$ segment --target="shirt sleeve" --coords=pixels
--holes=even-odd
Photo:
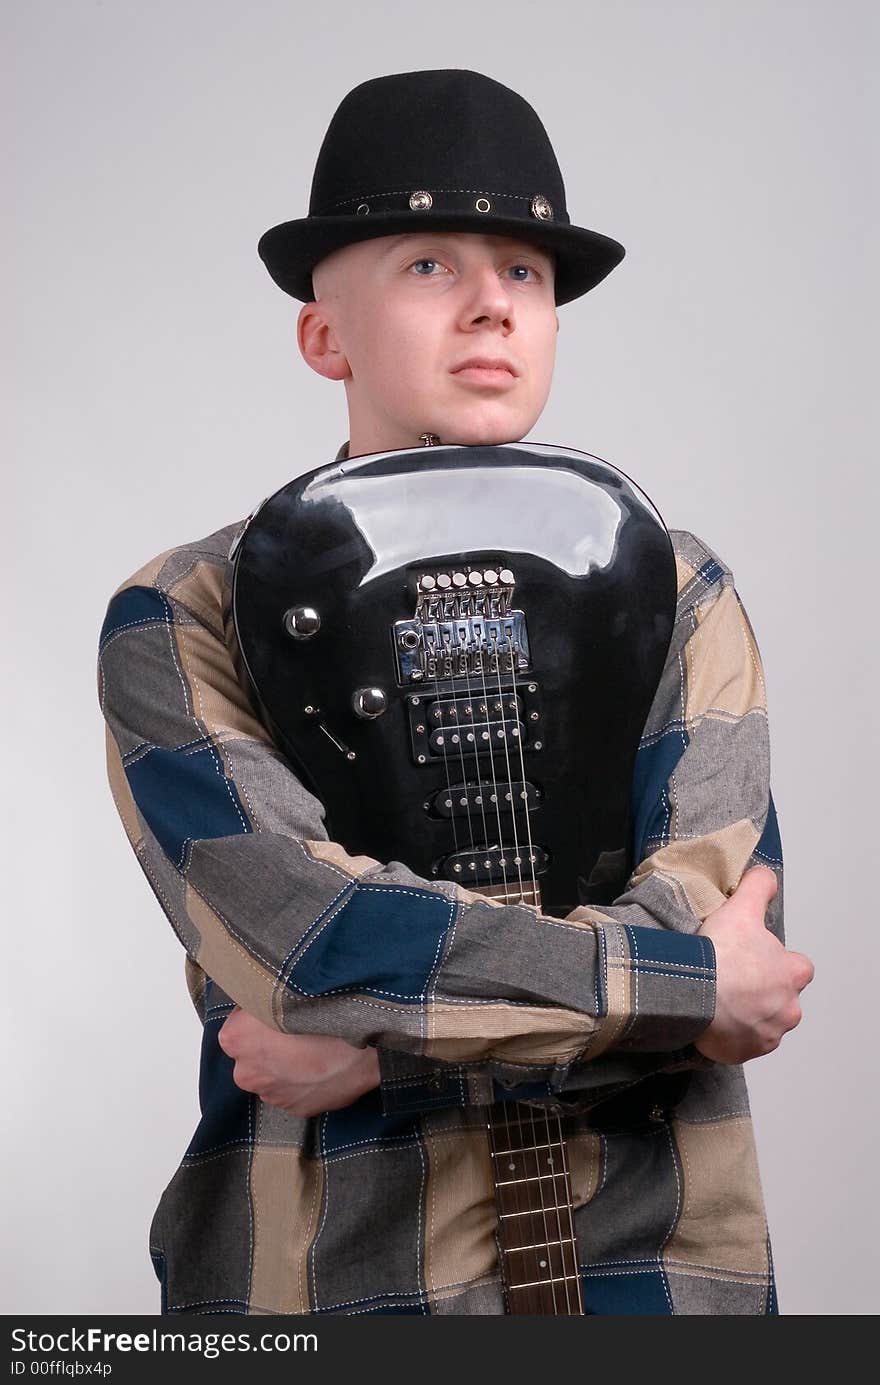
[[[770,784],[770,752],[764,672],[754,633],[728,567],[693,534],[673,530],[678,582],[676,621],[664,671],[640,741],[632,787],[633,860],[638,862],[622,895],[601,910],[581,908],[568,918],[612,920],[637,931],[629,935],[642,952],[643,967],[664,965],[662,949],[669,938],[646,932],[654,928],[689,935],[734,891],[746,869],[761,864],[775,871],[778,889],[767,913],[767,925],[783,942],[782,848]],[[445,1101],[465,1104],[465,1078],[471,1100],[522,1100],[563,1110],[582,1110],[655,1074],[714,1066],[689,1044],[677,1054],[665,1051],[662,1015],[655,1026],[628,1033],[625,1018],[618,1036],[609,1036],[602,1056],[565,1063],[547,1081],[514,1064],[485,1063],[481,1093],[476,1067],[466,1073],[393,1052],[379,1052],[384,1102],[387,1110],[425,1109]]]
[[[424,881],[401,864],[352,855],[328,839],[320,803],[303,787],[256,717],[234,670],[221,628],[222,582],[232,528],[198,544],[167,551],[121,585],[110,600],[100,638],[98,690],[106,727],[108,771],[114,799],[138,861],[190,959],[230,1000],[281,1031],[323,1033],[463,1071],[478,1084],[491,1070],[557,1086],[572,1065],[592,1061],[611,1051],[680,1053],[711,1021],[714,1011],[714,953],[709,940],[666,926],[639,902],[609,910],[579,910],[565,920],[551,919],[530,906],[489,902],[452,884]],[[402,1073],[386,1071],[387,1093],[406,1085]]]

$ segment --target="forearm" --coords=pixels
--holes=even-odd
[[[108,765],[117,805],[141,865],[191,957],[230,998],[268,1025],[290,1032],[336,1035],[349,1041],[467,1063],[490,1059],[528,1065],[549,1078],[563,1065],[605,1049],[625,1030],[631,1037],[664,1013],[668,1051],[679,1049],[703,1029],[712,1015],[712,952],[694,938],[680,938],[675,961],[661,978],[640,960],[638,932],[603,919],[560,921],[546,919],[522,904],[493,906],[450,886],[423,881],[401,867],[352,857],[327,840],[319,803],[303,789],[250,711],[218,631],[191,613],[205,605],[197,563],[168,591],[134,581],[111,602],[102,638],[101,698],[108,729]],[[642,957],[650,957],[650,939],[643,940]]]

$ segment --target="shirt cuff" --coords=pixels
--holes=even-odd
[[[491,1101],[491,1083],[487,1077],[473,1072],[464,1065],[444,1064],[434,1059],[378,1047],[380,1074],[380,1090],[383,1115],[466,1107]]]
[[[599,1007],[604,1018],[584,1055],[588,1059],[607,1049],[660,1052],[678,1050],[692,1043],[707,1027],[714,1017],[716,988],[715,951],[710,938],[661,928],[606,923],[600,932]]]

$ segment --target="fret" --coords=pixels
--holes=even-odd
[[[583,1315],[578,1272],[579,1258],[574,1230],[570,1183],[561,1115],[531,1108],[519,1103],[496,1103],[488,1109],[486,1125],[496,1201],[498,1243],[506,1312],[513,1314]]]
[[[495,1129],[504,1130],[510,1127],[516,1127],[533,1128],[543,1122],[548,1124],[552,1121],[558,1121],[559,1117],[556,1112],[546,1112],[542,1109],[528,1108],[535,1113],[530,1117],[520,1117],[503,1115],[499,1116],[493,1116],[491,1124]],[[518,1101],[515,1105],[522,1105]]]
[[[579,1282],[579,1275],[575,1274],[567,1274],[567,1275],[515,1284],[509,1286],[510,1291],[519,1290],[569,1281]]]
[[[505,1220],[509,1217],[514,1216],[540,1216],[540,1208],[525,1208],[524,1212],[500,1212],[499,1216]],[[568,1209],[561,1205],[560,1208],[546,1208],[547,1212],[564,1212]]]
[[[574,1241],[572,1241],[570,1235],[563,1241],[535,1241],[535,1245],[511,1245],[510,1248],[503,1252],[506,1255],[517,1255],[522,1251],[544,1251],[554,1245],[574,1245]]]
[[[577,1274],[579,1259],[577,1248],[571,1241],[562,1240],[536,1244],[529,1249],[523,1248],[512,1249],[504,1253],[505,1278],[512,1284],[524,1283],[540,1278],[547,1280]]]
[[[495,1179],[496,1187],[517,1186],[524,1183],[541,1182],[550,1180],[554,1181],[560,1178],[564,1179],[567,1175],[561,1171],[560,1172],[522,1176],[518,1178],[510,1179]],[[543,1209],[538,1208],[539,1211]]]
[[[535,1145],[529,1145],[516,1149],[493,1150],[492,1153],[494,1158],[521,1154],[536,1153],[540,1150],[547,1149],[558,1149],[561,1153],[563,1150],[563,1141],[556,1141],[551,1143],[543,1143]]]

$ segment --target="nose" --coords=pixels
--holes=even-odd
[[[499,325],[512,332],[515,326],[513,298],[508,287],[500,277],[497,269],[492,263],[471,268],[465,278],[466,289],[461,324],[465,329]]]

